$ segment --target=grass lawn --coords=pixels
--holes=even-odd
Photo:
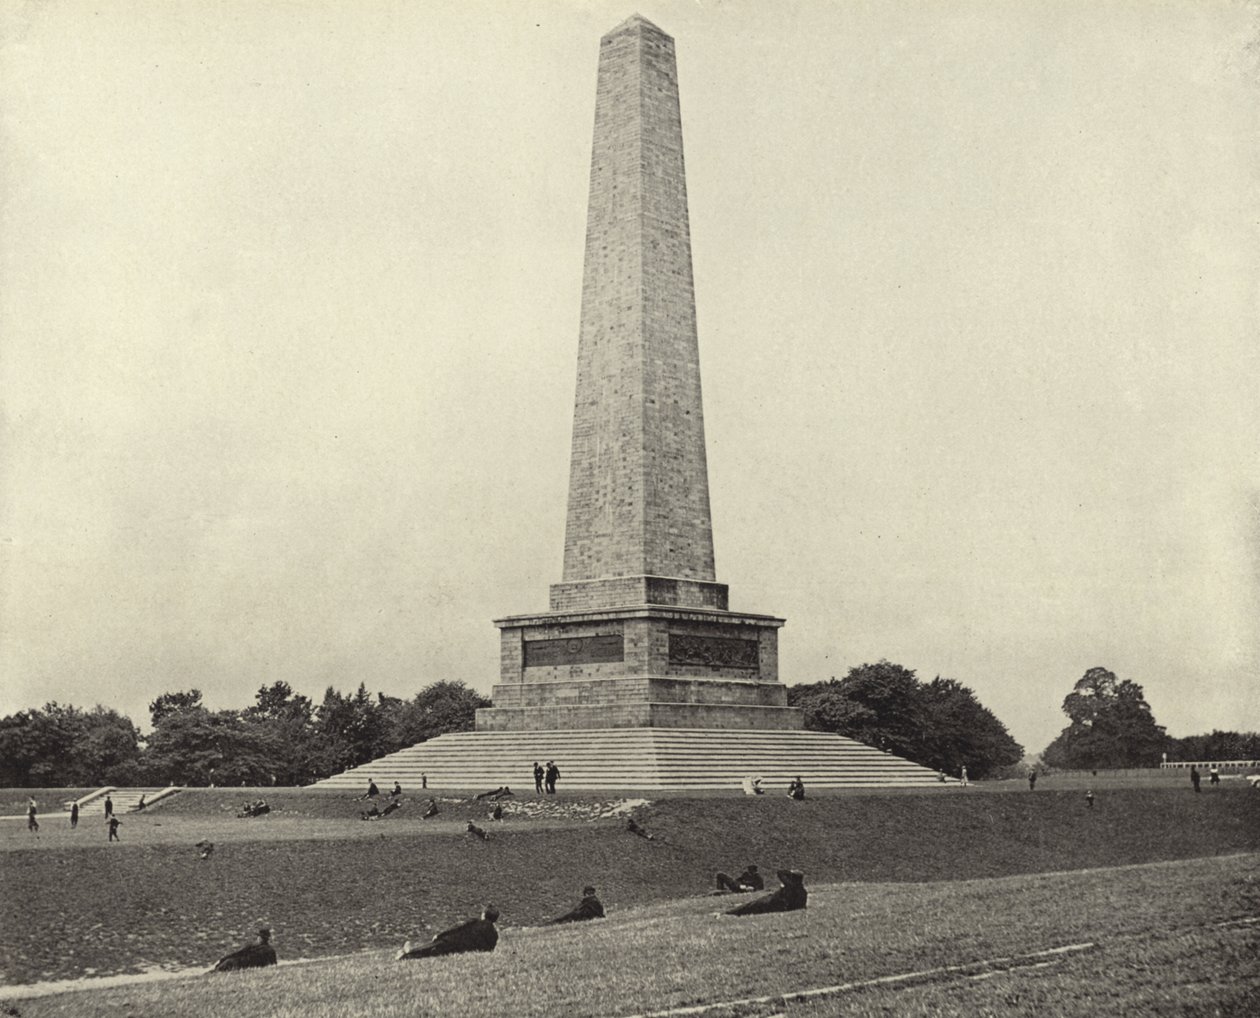
[[[264,790],[276,813],[253,820],[235,819],[234,811],[251,790],[186,792],[150,812],[125,816],[121,844],[106,844],[103,823],[47,824],[37,838],[18,823],[0,827],[0,973],[7,984],[207,964],[270,924],[282,959],[317,958],[360,952],[357,962],[329,961],[332,983],[302,965],[250,978],[291,979],[301,995],[316,985],[329,994],[326,1011],[304,997],[292,1010],[257,1013],[336,1014],[342,986],[361,967],[378,982],[417,979],[382,961],[406,939],[421,939],[493,901],[503,912],[504,939],[495,957],[418,965],[426,974],[457,966],[465,995],[479,979],[503,980],[543,1002],[536,1014],[560,1013],[553,990],[535,985],[537,971],[562,984],[622,985],[628,971],[656,988],[638,1001],[720,1000],[766,992],[765,970],[791,974],[785,989],[829,984],[882,972],[909,972],[1094,936],[1098,929],[1127,936],[1260,912],[1253,888],[1256,862],[1211,857],[1260,852],[1260,797],[1241,783],[1197,795],[1177,785],[1106,788],[1090,811],[1078,790],[992,795],[978,789],[946,794],[828,796],[796,803],[784,798],[664,798],[634,812],[653,841],[627,833],[624,818],[592,819],[612,803],[562,795],[541,810],[523,795],[499,825],[484,820],[487,804],[445,800],[441,817],[424,822],[410,806],[384,822],[363,823],[350,795],[298,790]],[[708,921],[719,901],[702,897],[718,868],[736,872],[751,861],[768,871],[787,864],[804,870],[813,895],[807,916],[744,921],[763,931],[752,944],[725,943],[734,920]],[[571,906],[585,882],[595,883],[612,917],[599,931],[524,930]],[[179,1014],[155,1004],[175,983],[91,993],[146,1003],[132,1014]],[[503,973],[493,966],[558,936],[558,953]],[[22,1014],[81,1013],[47,998],[20,1002]],[[461,829],[470,815],[492,831],[489,842],[475,841]],[[217,845],[205,862],[192,845],[206,837]],[[1252,934],[1204,932],[1233,946]],[[917,988],[914,993],[963,992],[952,984]],[[1186,859],[1146,870],[1104,868]],[[1013,975],[971,981],[981,994],[994,984]],[[604,954],[583,961],[579,952],[602,942]],[[698,958],[706,967],[698,989],[690,977]],[[573,1013],[609,1013],[588,1000]],[[517,1008],[497,997],[491,1009],[510,1014]],[[792,1008],[834,1006],[830,999]],[[200,1000],[193,1011],[218,1014]],[[729,973],[722,951],[735,951]]]
[[[991,978],[941,977],[826,996],[803,1004],[775,1002],[713,1009],[713,1015],[1017,1014],[1046,1015],[1245,1013],[1237,1009],[1260,992],[1260,930],[1254,925],[1219,926],[1260,912],[1255,854],[1204,861],[925,884],[836,884],[817,887],[804,913],[739,919],[712,914],[721,899],[697,898],[623,909],[604,922],[566,928],[506,930],[496,953],[399,964],[384,951],[227,977],[207,976],[18,1001],[22,1017],[131,1015],[242,1018],[251,1015],[386,1018],[422,1015],[625,1015],[766,996],[954,965]],[[1040,969],[1005,971],[976,964],[1072,944],[1092,944],[1087,952]]]

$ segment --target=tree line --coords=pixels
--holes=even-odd
[[[409,700],[370,692],[363,683],[350,695],[329,687],[318,705],[281,681],[259,688],[251,705],[241,710],[209,710],[197,689],[162,693],[149,706],[152,730],[146,737],[126,715],[100,705],[89,710],[53,703],[0,718],[0,787],[84,787],[98,785],[304,785],[448,732],[473,730],[476,709],[491,702],[460,682],[442,681],[425,687]],[[836,733],[955,776],[965,765],[971,778],[1008,776],[1024,760],[1024,750],[967,686],[949,677],[922,682],[911,669],[883,660],[851,669],[843,679],[788,687],[788,704],[802,708],[807,729]],[[1173,739],[1156,723],[1141,686],[1102,667],[1088,669],[1063,701],[1069,723],[1041,754],[1041,766],[1053,769],[1139,768],[1157,765],[1165,752],[1170,760],[1260,759],[1260,733],[1224,732]]]
[[[320,704],[294,692],[285,681],[259,688],[252,705],[240,710],[209,710],[197,689],[162,693],[149,706],[152,731],[144,738],[130,717],[100,705],[90,710],[53,703],[0,719],[0,787],[84,787],[96,785],[303,785],[448,732],[472,730],[476,709],[491,703],[459,681],[443,681],[428,685],[409,700],[370,692],[363,683],[350,695],[328,687]]]

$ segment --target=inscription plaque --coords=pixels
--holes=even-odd
[[[532,640],[524,642],[524,667],[585,664],[619,662],[624,660],[623,637],[619,634],[560,639]]]
[[[756,670],[759,666],[759,643],[755,640],[670,633],[669,638],[669,660],[671,664],[748,669]]]

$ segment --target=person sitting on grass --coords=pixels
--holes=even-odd
[[[459,953],[479,951],[493,951],[497,943],[498,933],[494,924],[499,917],[499,911],[489,904],[483,912],[480,918],[467,921],[437,934],[429,944],[416,948],[407,940],[395,960],[408,960]]]
[[[430,818],[438,815],[440,811],[434,798],[430,798],[425,811],[423,814],[423,818]]]
[[[728,911],[728,915],[741,916],[798,910],[806,908],[807,892],[803,883],[803,873],[796,870],[779,870],[777,874],[782,886],[771,894],[742,904]]]
[[[500,803],[496,803],[494,810],[490,813],[490,819],[494,821],[498,821],[502,820],[504,813],[502,805]]]
[[[391,797],[398,797],[402,795],[402,790],[401,786],[396,779],[393,788],[391,792]]]
[[[489,837],[488,833],[482,828],[476,825],[473,821],[469,820],[467,824],[467,829],[468,833],[472,834],[481,840],[486,841]]]
[[[270,944],[271,930],[265,927],[258,930],[259,943],[248,945],[237,951],[229,954],[220,959],[210,971],[215,972],[234,971],[243,969],[265,967],[278,964],[275,950]]]
[[[720,872],[716,874],[717,889],[721,893],[743,893],[764,890],[764,881],[756,865],[751,864],[736,878],[732,879],[726,873]]]
[[[805,797],[805,787],[799,775],[794,781],[789,784],[787,796],[797,801],[802,801]]]
[[[583,896],[577,906],[569,912],[551,921],[551,925],[591,920],[605,917],[603,906],[596,896],[596,888],[588,885],[582,889]]]

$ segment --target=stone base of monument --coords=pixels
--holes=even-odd
[[[932,770],[838,735],[816,732],[662,728],[617,729],[455,733],[438,737],[318,782],[315,787],[361,791],[373,779],[382,789],[399,780],[407,795],[420,795],[422,773],[427,777],[428,790],[487,790],[507,784],[519,796],[533,796],[533,764],[554,759],[561,772],[560,792],[627,790],[736,791],[746,776],[761,777],[767,794],[785,794],[788,783],[799,775],[808,789],[939,785],[939,776]]]

